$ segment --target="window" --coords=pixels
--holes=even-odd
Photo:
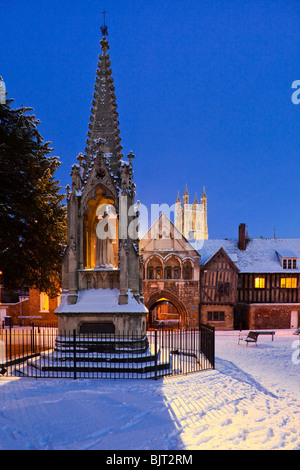
[[[255,288],[265,288],[265,278],[258,277],[256,278],[255,279]]]
[[[220,295],[229,295],[230,287],[230,283],[228,282],[217,282],[217,293]]]
[[[174,268],[170,266],[167,266],[164,271],[164,278],[167,279],[179,279],[180,268],[176,266]]]
[[[283,269],[297,269],[297,259],[295,258],[283,258],[282,261],[282,265]]]
[[[154,279],[154,268],[152,267],[148,267],[148,273],[147,278],[150,279]]]
[[[297,269],[297,260],[295,259],[291,260],[293,261],[293,269]]]
[[[161,267],[155,267],[149,266],[147,272],[147,278],[150,279],[161,279],[161,273],[162,271]]]
[[[224,321],[225,317],[225,315],[224,311],[208,311],[207,314],[207,321]]]
[[[49,312],[49,298],[47,294],[43,292],[41,292],[40,295],[40,311],[45,312]]]
[[[165,279],[172,279],[172,270],[171,266],[169,266],[165,268]]]
[[[281,288],[297,288],[297,278],[281,278]]]
[[[167,279],[179,279],[181,276],[181,264],[180,260],[177,256],[171,255],[170,257],[169,255],[165,263],[164,274],[164,278]]]
[[[155,270],[155,279],[161,279],[162,277],[162,268],[160,267],[156,267]]]
[[[183,267],[183,279],[188,280],[193,278],[193,270],[192,265],[190,261],[185,261]]]
[[[287,260],[285,259],[283,259],[282,263],[283,261],[283,269],[287,269]]]
[[[149,264],[147,268],[147,279],[161,279],[162,277],[162,267],[158,265],[159,261],[156,259],[152,259]]]

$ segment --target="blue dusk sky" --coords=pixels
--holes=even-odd
[[[179,189],[181,198],[186,182],[193,202],[196,191],[199,199],[204,185],[208,199],[208,229],[210,238],[237,238],[239,222],[247,223],[250,237],[273,238],[274,227],[278,238],[300,238],[300,105],[292,103],[292,83],[300,78],[300,2],[295,0],[192,0],[85,0],[0,0],[0,74],[5,82],[9,98],[14,99],[14,108],[22,105],[34,108],[34,113],[41,122],[39,130],[46,141],[50,141],[62,164],[56,175],[64,187],[69,183],[71,167],[79,152],[84,152],[101,37],[102,11],[106,10],[112,66],[124,156],[132,150],[136,156],[134,163],[137,198],[150,209],[152,204],[174,204]]]

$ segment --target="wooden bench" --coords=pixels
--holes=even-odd
[[[248,337],[241,337],[243,336],[239,335],[239,343],[241,340],[246,342],[247,343],[246,345],[247,347],[249,343],[255,343],[257,347],[257,343],[258,333],[256,332],[250,331],[247,336]]]
[[[275,331],[255,331],[255,333],[258,333],[260,335],[272,335],[272,342],[274,339]]]

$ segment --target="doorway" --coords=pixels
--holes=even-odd
[[[298,327],[298,311],[291,311],[291,315],[290,328],[293,329],[297,329]]]
[[[175,329],[179,328],[180,318],[180,313],[177,307],[170,301],[168,299],[162,298],[155,302],[153,306],[149,310],[149,317],[148,324],[149,328],[153,328],[158,326],[162,326],[171,329]]]
[[[4,323],[4,319],[6,316],[6,307],[0,307],[0,319],[1,323],[0,324],[0,328]]]

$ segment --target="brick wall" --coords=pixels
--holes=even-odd
[[[248,329],[289,329],[291,326],[291,311],[298,311],[298,327],[300,324],[300,305],[286,304],[275,304],[261,305],[253,304],[248,306]]]
[[[58,299],[49,299],[49,311],[42,312],[40,309],[40,291],[33,289],[29,289],[29,299],[13,304],[7,304],[3,305],[8,309],[6,315],[12,317],[12,325],[14,326],[22,324],[25,326],[33,322],[37,322],[41,323],[45,322],[49,322],[57,324],[57,317],[54,312],[58,305]],[[40,317],[38,318],[29,318],[31,317]]]

